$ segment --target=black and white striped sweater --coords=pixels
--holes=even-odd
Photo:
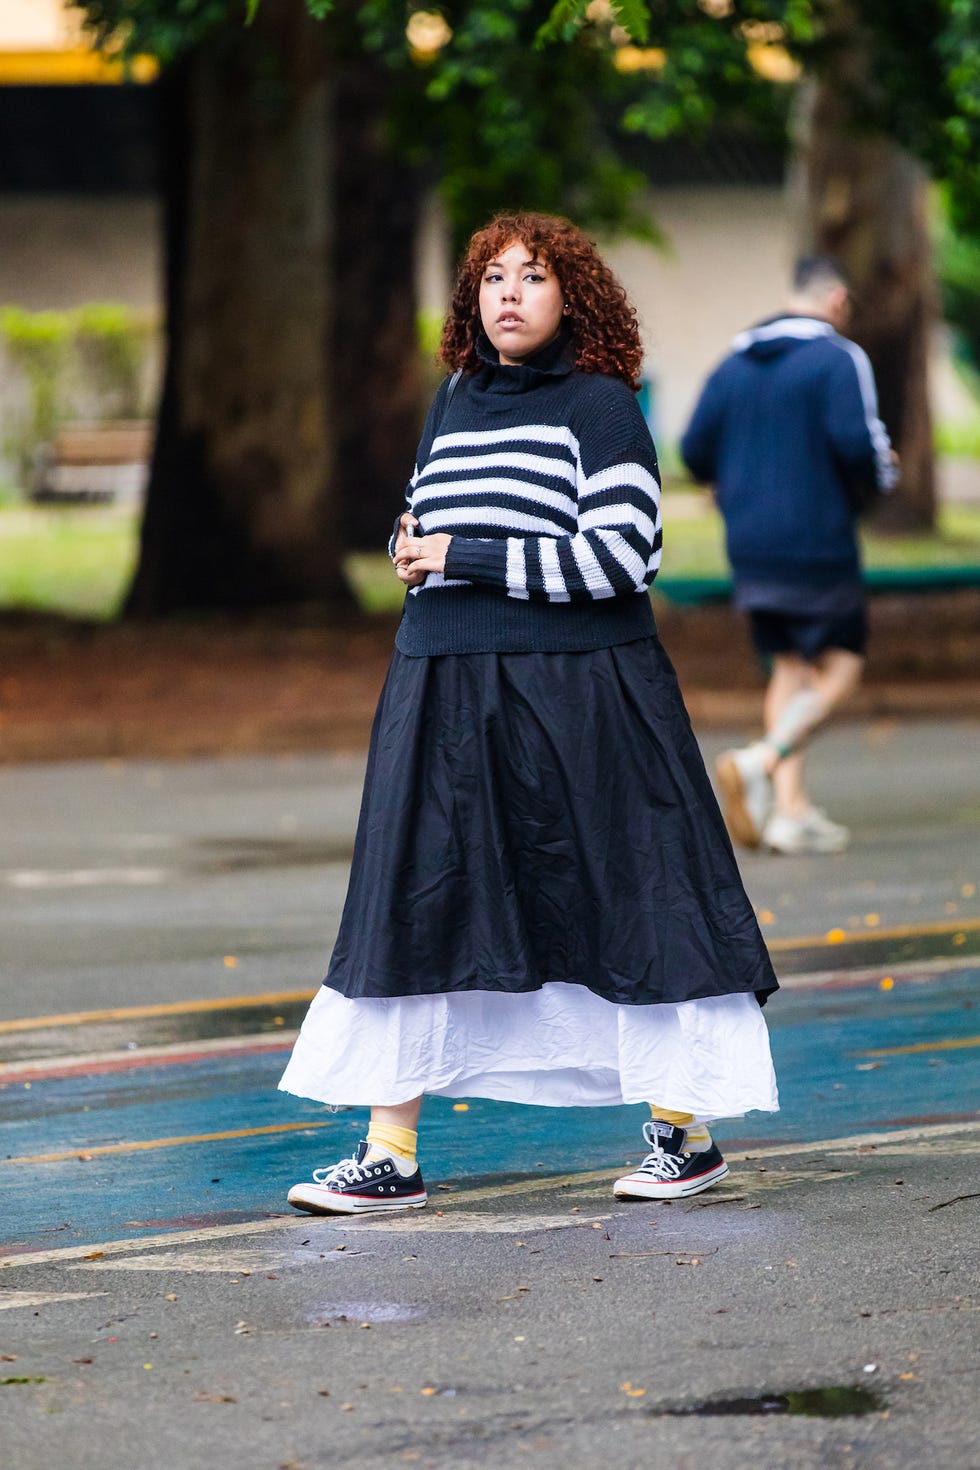
[[[481,370],[460,380],[447,407],[448,379],[437,392],[422,435],[416,467],[407,491],[408,508],[419,518],[421,534],[443,532],[452,535],[444,574],[430,574],[420,587],[409,591],[396,643],[403,653],[416,656],[453,653],[589,650],[631,641],[655,631],[647,589],[659,568],[662,538],[655,448],[635,396],[621,380],[574,371],[560,340],[517,368],[499,365],[488,343],[481,343]]]

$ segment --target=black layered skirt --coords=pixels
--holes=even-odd
[[[588,652],[448,655],[420,658],[394,654],[375,719],[347,902],[325,985],[348,999],[454,995],[471,991],[520,995],[557,984],[578,986],[617,1006],[641,1007],[750,993],[762,1003],[777,983],[668,659],[657,637]]]

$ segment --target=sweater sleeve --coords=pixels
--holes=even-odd
[[[653,580],[660,565],[662,541],[659,474],[653,442],[634,395],[624,386],[605,383],[587,402],[578,431],[577,490],[577,528],[574,533],[557,536],[534,535],[493,540],[453,536],[446,556],[445,577],[493,586],[518,599],[557,602],[585,602],[644,591]]]

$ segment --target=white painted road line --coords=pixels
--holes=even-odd
[[[343,1218],[285,1215],[248,1222],[225,1224],[138,1238],[57,1248],[0,1257],[0,1270],[51,1262],[92,1259],[113,1255],[124,1255],[159,1247],[173,1248],[205,1241],[254,1236],[285,1230],[327,1228],[357,1228],[366,1224],[366,1219],[355,1224]],[[781,1157],[844,1154],[869,1148],[886,1152],[907,1152],[934,1139],[956,1140],[957,1149],[980,1147],[980,1118],[958,1123],[944,1123],[802,1143],[773,1145],[727,1155],[729,1162],[759,1162]],[[614,1167],[580,1173],[530,1178],[509,1184],[459,1189],[442,1199],[443,1216],[432,1214],[428,1217],[449,1231],[451,1216],[457,1211],[481,1200],[536,1193],[556,1188],[612,1181],[616,1171]]]

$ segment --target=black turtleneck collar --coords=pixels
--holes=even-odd
[[[477,337],[476,350],[482,365],[473,382],[483,390],[494,393],[518,393],[542,384],[548,378],[562,378],[571,373],[574,367],[575,352],[570,330],[563,324],[554,340],[517,366],[501,364],[497,352],[482,329]]]

